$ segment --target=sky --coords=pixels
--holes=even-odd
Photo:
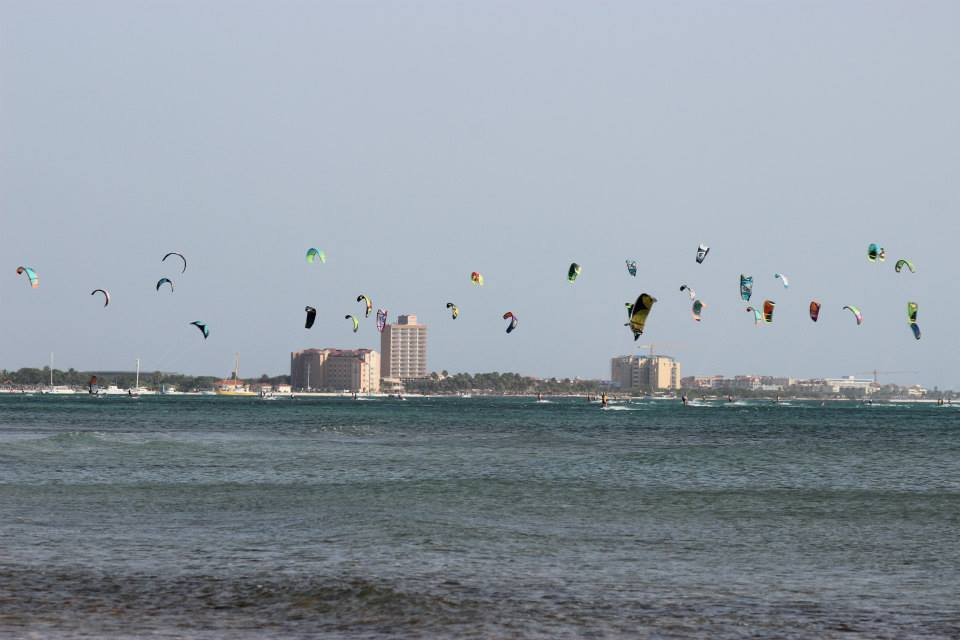
[[[308,347],[381,348],[372,315],[355,335],[345,314],[362,314],[361,292],[391,315],[414,313],[428,326],[430,370],[512,372],[540,376],[608,378],[612,356],[655,350],[679,358],[683,374],[842,376],[880,369],[880,382],[960,388],[956,287],[960,169],[960,4],[952,2],[265,2],[16,2],[0,1],[0,318],[0,368],[44,366],[54,351],[58,368],[129,371],[139,357],[145,369],[225,376],[240,352],[242,377],[289,372],[289,352]],[[754,301],[776,300],[774,323],[756,328],[737,292],[741,272],[755,277]],[[658,299],[639,342],[624,325],[624,305],[645,291]],[[693,321],[681,283],[692,286],[706,305],[701,323]],[[918,302],[922,340],[914,340],[905,317],[907,300]],[[36,268],[42,282],[35,291],[14,271],[19,264]],[[916,262],[917,274],[895,274],[892,263],[903,256]],[[887,248],[883,265],[865,260],[871,241]],[[326,265],[305,263],[309,246],[326,251]],[[811,323],[806,309],[814,297],[824,305],[819,322]],[[305,305],[319,309],[314,329],[303,328]],[[170,250],[184,253],[189,269],[161,259]],[[569,285],[566,268],[574,261],[583,266],[579,280]],[[112,292],[109,308],[89,293],[97,287]],[[504,334],[506,310],[519,318],[518,330]],[[174,280],[175,292],[153,290],[160,276]],[[849,303],[863,309],[862,327],[842,307]],[[694,260],[699,242],[712,248],[702,265]],[[188,323],[208,322],[208,341]],[[471,285],[471,271],[484,273],[485,287]],[[455,322],[444,307],[449,300],[461,307]],[[638,276],[626,273],[626,259],[638,260]],[[774,272],[791,279],[785,290]]]

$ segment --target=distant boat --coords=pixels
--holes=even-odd
[[[49,382],[49,386],[40,389],[40,393],[46,395],[46,394],[61,395],[72,395],[77,392],[71,387],[64,385],[54,385],[53,377],[54,365],[54,355],[51,351],[50,358],[50,367],[49,371],[50,375]]]
[[[41,389],[41,394],[46,395],[50,394],[57,395],[72,395],[76,394],[76,391],[70,387],[62,385],[55,386],[49,386]]]
[[[222,387],[216,389],[212,395],[223,396],[255,397],[258,394],[241,385],[226,388]]]
[[[111,384],[104,388],[100,388],[96,391],[98,396],[125,395],[127,394],[126,390],[121,389],[115,384]]]
[[[215,388],[215,394],[221,396],[230,396],[253,397],[258,394],[251,390],[245,385],[240,382],[238,371],[239,371],[239,352],[235,356],[235,368],[233,374],[233,380],[228,383],[221,384]]]
[[[136,371],[135,384],[134,388],[128,390],[128,396],[133,399],[138,399],[140,396],[139,380],[140,366],[140,360],[138,357],[136,360]]]

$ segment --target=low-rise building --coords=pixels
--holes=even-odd
[[[928,390],[920,385],[918,383],[907,388],[907,393],[908,397],[915,398],[920,398],[924,397],[928,394]]]
[[[859,379],[851,376],[840,378],[828,378],[824,379],[824,384],[834,393],[840,393],[844,390],[851,390],[861,392],[867,395],[871,394],[880,387],[873,379]]]
[[[719,376],[689,376],[681,379],[681,386],[685,388],[699,388],[701,389],[714,387],[713,383],[715,379],[719,378],[723,379]]]
[[[293,389],[301,390],[346,391],[368,393],[377,393],[380,389],[380,361],[378,352],[368,349],[346,350],[325,348],[327,349],[307,349],[291,353],[291,385]]]
[[[764,382],[760,376],[752,375],[736,375],[732,381],[732,388],[748,390],[756,390],[761,388]]]

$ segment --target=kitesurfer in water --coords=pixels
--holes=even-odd
[[[682,404],[685,406],[687,406],[688,402],[688,398],[687,398],[686,394],[682,394],[681,397]]]

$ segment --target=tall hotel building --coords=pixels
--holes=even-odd
[[[386,325],[381,335],[381,376],[387,378],[403,380],[427,377],[427,325],[418,324],[416,315],[399,315],[397,323]]]
[[[643,356],[631,355],[615,357],[611,361],[611,380],[614,386],[624,391],[650,393],[659,391],[676,390],[680,388],[680,364],[670,357],[661,355]]]

